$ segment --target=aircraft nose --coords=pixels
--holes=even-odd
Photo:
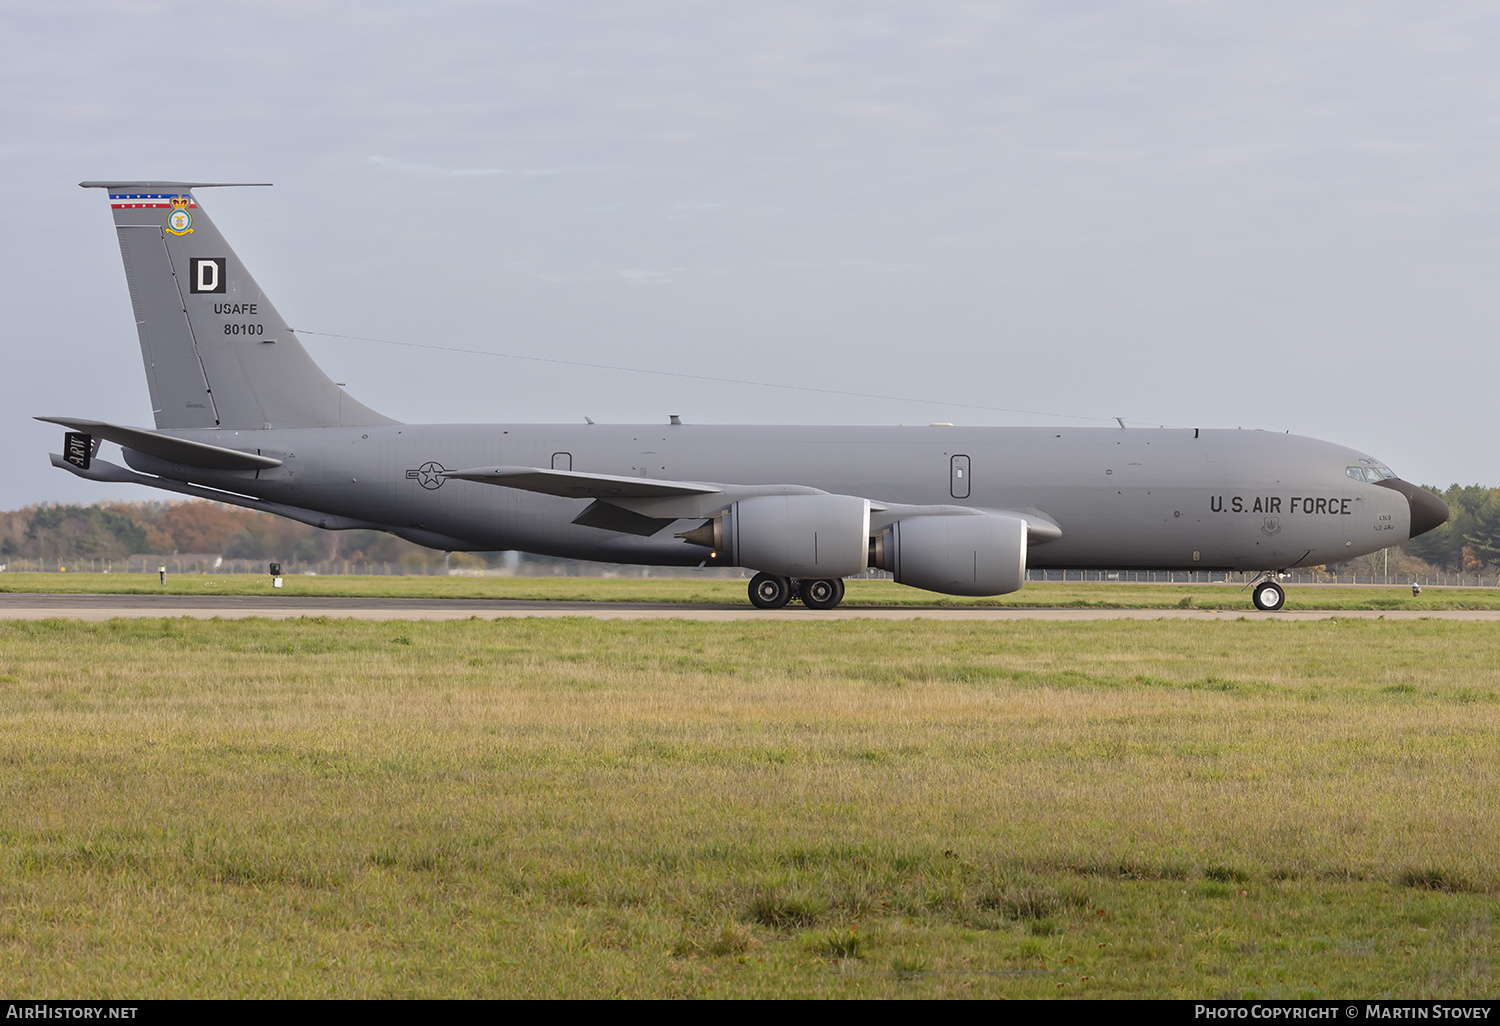
[[[1409,537],[1414,538],[1446,523],[1450,517],[1450,510],[1443,501],[1425,489],[1413,485],[1403,480],[1391,478],[1378,483],[1383,486],[1400,492],[1408,499],[1410,510],[1410,524]]]
[[[1411,509],[1411,523],[1409,537],[1415,537],[1440,526],[1448,521],[1451,514],[1445,502],[1425,489],[1417,488],[1407,495]]]

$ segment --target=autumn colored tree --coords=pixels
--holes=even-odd
[[[212,503],[202,502],[185,502],[166,507],[155,525],[171,537],[177,552],[221,553],[226,540],[244,528],[243,514]]]
[[[128,518],[139,524],[144,532],[144,539],[138,548],[133,547],[130,553],[170,554],[177,550],[172,537],[152,522],[146,514],[146,507],[126,504],[115,504],[104,507],[105,510]]]

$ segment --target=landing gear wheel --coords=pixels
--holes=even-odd
[[[1281,585],[1272,581],[1264,581],[1255,587],[1252,593],[1253,602],[1256,609],[1262,611],[1276,611],[1283,607],[1285,600],[1285,591]]]
[[[761,609],[778,609],[787,605],[792,596],[791,582],[786,578],[761,572],[755,575],[751,580],[749,586],[749,598],[753,605]]]
[[[824,610],[835,608],[843,598],[844,588],[842,579],[808,579],[800,582],[800,598],[809,609]]]

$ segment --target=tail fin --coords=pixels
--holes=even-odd
[[[224,428],[245,429],[369,425],[395,423],[346,395],[314,362],[217,230],[192,192],[211,183],[150,182],[82,182],[82,187],[107,189],[116,226],[158,428]]]

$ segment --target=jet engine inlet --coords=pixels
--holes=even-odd
[[[1004,594],[1019,590],[1024,585],[1027,547],[1027,525],[1023,518],[989,514],[975,515],[943,515],[907,518],[894,523],[891,528],[869,540],[868,565],[891,572],[898,583],[946,594],[977,596]]]

